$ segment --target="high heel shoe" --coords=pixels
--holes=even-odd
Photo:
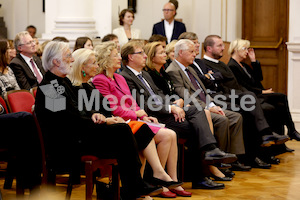
[[[180,190],[172,189],[170,191],[174,193],[178,196],[187,197],[191,197],[192,195],[192,193],[184,190]]]
[[[158,185],[166,187],[169,189],[172,189],[177,187],[183,184],[184,183],[180,181],[174,182],[176,181],[166,181],[153,177],[150,182],[150,183],[154,185]]]

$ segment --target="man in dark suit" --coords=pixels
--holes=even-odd
[[[180,137],[188,139],[188,143],[190,143],[193,150],[194,158],[195,158],[193,176],[193,188],[218,189],[224,188],[224,184],[219,184],[206,177],[201,170],[203,159],[208,163],[219,162],[231,162],[236,159],[236,155],[225,153],[215,146],[216,141],[211,132],[209,126],[204,110],[199,111],[195,106],[184,107],[177,105],[175,105],[167,101],[165,95],[156,86],[148,73],[144,69],[147,56],[142,49],[142,44],[138,42],[129,42],[122,47],[122,58],[125,66],[127,67],[120,73],[126,80],[128,85],[132,92],[132,94],[136,99],[140,107],[144,109],[148,113],[158,118],[160,122],[166,124],[167,127],[175,131]],[[205,151],[204,158],[202,156]]]
[[[257,130],[263,135],[271,133],[271,128],[262,112],[258,110],[262,110],[265,112],[272,112],[272,109],[276,109],[267,105],[259,99],[258,99],[254,93],[249,91],[245,88],[240,85],[237,80],[233,73],[230,69],[226,64],[219,60],[223,55],[224,45],[222,40],[220,36],[214,35],[210,35],[206,37],[204,43],[204,47],[205,53],[203,61],[204,65],[208,66],[210,68],[215,71],[219,71],[222,75],[223,79],[219,81],[218,88],[220,88],[216,90],[220,90],[225,94],[230,94],[233,89],[238,95],[245,93],[248,93],[255,97],[256,101],[260,103],[255,105],[256,109],[252,111],[252,114],[255,118],[255,126]],[[258,117],[262,120],[257,121]],[[275,137],[280,137],[276,134],[275,133]],[[284,139],[283,137],[287,137],[285,136],[280,138]]]
[[[34,87],[38,86],[38,85],[42,80],[45,73],[45,72],[42,66],[42,63],[39,57],[35,56],[36,51],[36,47],[35,42],[27,31],[24,31],[17,34],[14,41],[15,49],[16,49],[18,53],[16,56],[11,62],[9,66],[13,71],[17,81],[21,89],[26,89],[28,90]]]
[[[66,77],[69,73],[71,69],[71,64],[74,60],[68,44],[64,42],[51,41],[46,47],[43,53],[44,66],[47,72],[37,91],[35,105],[36,114],[45,138],[45,145],[47,148],[47,156],[51,158],[53,166],[64,163],[73,169],[80,164],[77,162],[79,155],[94,155],[100,158],[117,158],[122,184],[124,191],[121,199],[131,200],[144,195],[159,194],[162,190],[161,188],[148,185],[141,177],[140,172],[141,163],[138,154],[137,145],[132,132],[129,126],[121,121],[108,117],[94,111],[89,111],[85,109],[78,111],[78,95],[70,80]],[[59,87],[64,89],[62,96],[65,101],[66,108],[55,112],[46,105],[50,103],[46,99],[56,101],[54,94]],[[63,123],[64,126],[57,127],[55,123]],[[99,141],[103,141],[100,146]]]
[[[165,4],[163,8],[164,20],[155,24],[154,24],[153,28],[152,35],[155,34],[163,35],[163,36],[167,37],[167,43],[169,43],[173,40],[178,38],[181,33],[186,32],[186,28],[184,23],[176,21],[175,18],[176,12],[176,8],[174,4],[170,2],[169,2]]]
[[[222,150],[237,154],[238,155],[243,155],[245,152],[243,137],[242,126],[242,116],[238,113],[223,109],[223,111],[220,107],[216,106],[213,100],[207,92],[205,87],[200,79],[198,78],[196,73],[189,65],[193,63],[196,55],[194,44],[191,40],[183,39],[178,41],[175,46],[175,59],[170,65],[166,71],[169,75],[173,83],[175,88],[175,92],[181,97],[185,97],[194,98],[194,100],[199,102],[204,108],[209,110],[211,114],[214,125],[215,133],[218,143]],[[252,167],[246,167],[241,165],[240,167],[244,170],[250,170]],[[199,95],[193,95],[199,91],[200,91]]]

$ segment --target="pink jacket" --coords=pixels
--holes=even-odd
[[[114,76],[115,80],[113,80],[103,74],[100,74],[94,77],[93,82],[95,86],[100,92],[100,93],[108,99],[110,103],[110,108],[114,109],[112,110],[113,115],[121,117],[125,120],[131,119],[132,120],[137,120],[137,116],[134,111],[140,110],[140,108],[132,96],[130,90],[124,77],[120,75],[115,73]]]

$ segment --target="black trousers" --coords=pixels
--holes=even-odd
[[[12,113],[0,115],[0,122],[2,127],[1,134],[0,144],[1,148],[7,148],[9,153],[9,162],[12,161],[14,162],[14,169],[16,174],[16,178],[18,183],[21,187],[25,188],[34,189],[40,185],[41,177],[41,152],[39,139],[34,119],[31,113],[25,112],[19,112],[17,113]]]
[[[263,104],[269,104],[268,108],[273,107],[272,115],[268,115],[270,116],[270,121],[274,121],[275,123],[272,124],[280,123],[280,125],[286,125],[290,134],[291,133],[294,131],[295,131],[295,126],[291,116],[289,107],[288,100],[286,95],[281,93],[272,93],[270,94],[264,94],[258,95],[258,98],[263,100]]]

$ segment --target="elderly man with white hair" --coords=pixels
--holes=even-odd
[[[194,43],[190,40],[186,39],[182,39],[177,42],[175,46],[175,59],[169,66],[166,71],[170,76],[175,88],[175,92],[182,98],[186,96],[185,92],[187,89],[189,93],[188,97],[196,99],[204,109],[208,109],[211,114],[212,120],[214,124],[215,136],[218,142],[219,146],[221,150],[236,154],[241,155],[245,153],[243,138],[242,125],[242,116],[238,113],[226,110],[222,110],[219,106],[216,106],[209,94],[208,94],[204,85],[198,77],[197,74],[190,66],[193,62],[196,56],[196,52]],[[207,100],[211,100],[209,104],[205,104]],[[199,95],[193,96],[198,90]]]
[[[81,110],[78,109],[78,96],[70,80],[66,77],[71,69],[71,65],[74,60],[68,43],[52,41],[46,45],[43,55],[43,66],[46,73],[37,91],[35,107],[37,116],[43,132],[47,149],[52,166],[63,163],[73,170],[80,165],[80,155],[94,155],[100,158],[116,158],[118,161],[123,190],[122,199],[135,199],[138,197],[146,195],[156,195],[162,191],[162,187],[151,186],[142,180],[140,173],[141,164],[139,158],[136,142],[129,126],[113,118],[107,118],[103,115],[95,111]],[[49,106],[53,103],[53,107]],[[65,107],[61,105],[65,103]]]

